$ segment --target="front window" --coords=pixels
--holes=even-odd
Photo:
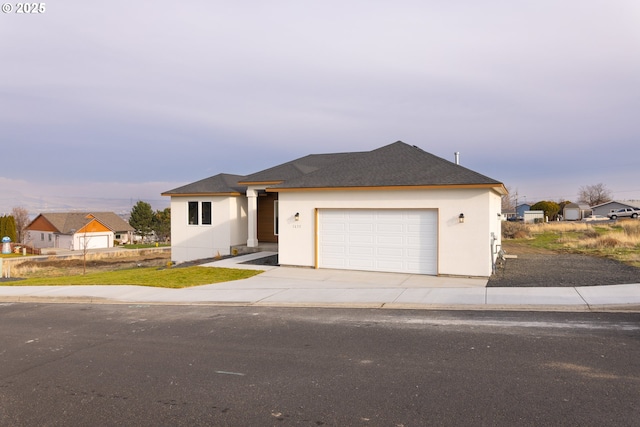
[[[212,225],[212,202],[208,201],[204,202],[190,201],[188,203],[188,225]]]
[[[188,203],[188,224],[191,225],[198,225],[198,202],[195,202],[191,201],[189,202]]]
[[[211,225],[212,223],[212,203],[210,202],[202,202],[202,220],[201,224],[204,225]]]

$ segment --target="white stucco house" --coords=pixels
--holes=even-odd
[[[437,275],[486,277],[491,276],[495,258],[501,243],[501,196],[508,193],[502,183],[415,147],[399,141],[372,151],[309,155],[247,176],[220,174],[162,193],[171,198],[172,260],[179,262],[230,254],[234,246],[258,247],[263,242],[278,243],[279,265]]]

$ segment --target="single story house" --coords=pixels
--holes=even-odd
[[[26,236],[25,243],[36,248],[55,248],[76,250],[114,247],[115,235],[126,236],[130,241],[134,230],[129,224],[116,214],[112,212],[96,212],[92,213],[82,212],[69,212],[65,213],[41,213],[26,228]]]
[[[607,202],[591,207],[593,215],[599,215],[605,217],[611,212],[624,208],[629,208],[640,209],[640,201],[632,201],[611,201]]]
[[[244,245],[253,249],[263,242],[277,243],[280,265],[403,273],[489,277],[501,242],[501,196],[507,194],[505,186],[500,182],[412,146],[399,141],[372,151],[309,155],[247,176],[220,174],[162,193],[171,198],[171,220],[172,260],[179,262],[230,254],[233,246]]]
[[[515,212],[506,210],[503,210],[502,213],[503,220],[514,221],[518,221],[524,219],[524,212],[529,211],[531,207],[531,205],[525,203],[525,204],[516,205]]]

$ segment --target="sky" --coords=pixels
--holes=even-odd
[[[309,154],[371,150],[400,140],[453,162],[457,151],[462,165],[504,183],[520,202],[576,200],[580,187],[603,183],[616,200],[640,200],[640,2],[634,0],[438,1],[434,0],[266,1],[108,1],[57,0],[44,3],[40,13],[17,13],[18,3],[5,3],[0,14],[0,215],[22,205],[31,213],[76,210],[128,212],[139,199],[158,210],[170,206],[161,192],[223,172],[244,175]]]

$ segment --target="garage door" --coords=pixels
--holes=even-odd
[[[340,269],[428,274],[437,275],[437,212],[433,210],[363,210],[321,209],[319,213],[319,267]]]
[[[96,235],[92,236],[83,236],[79,237],[79,243],[80,247],[78,249],[82,250],[87,249],[108,248],[109,241],[109,237],[104,235]]]

